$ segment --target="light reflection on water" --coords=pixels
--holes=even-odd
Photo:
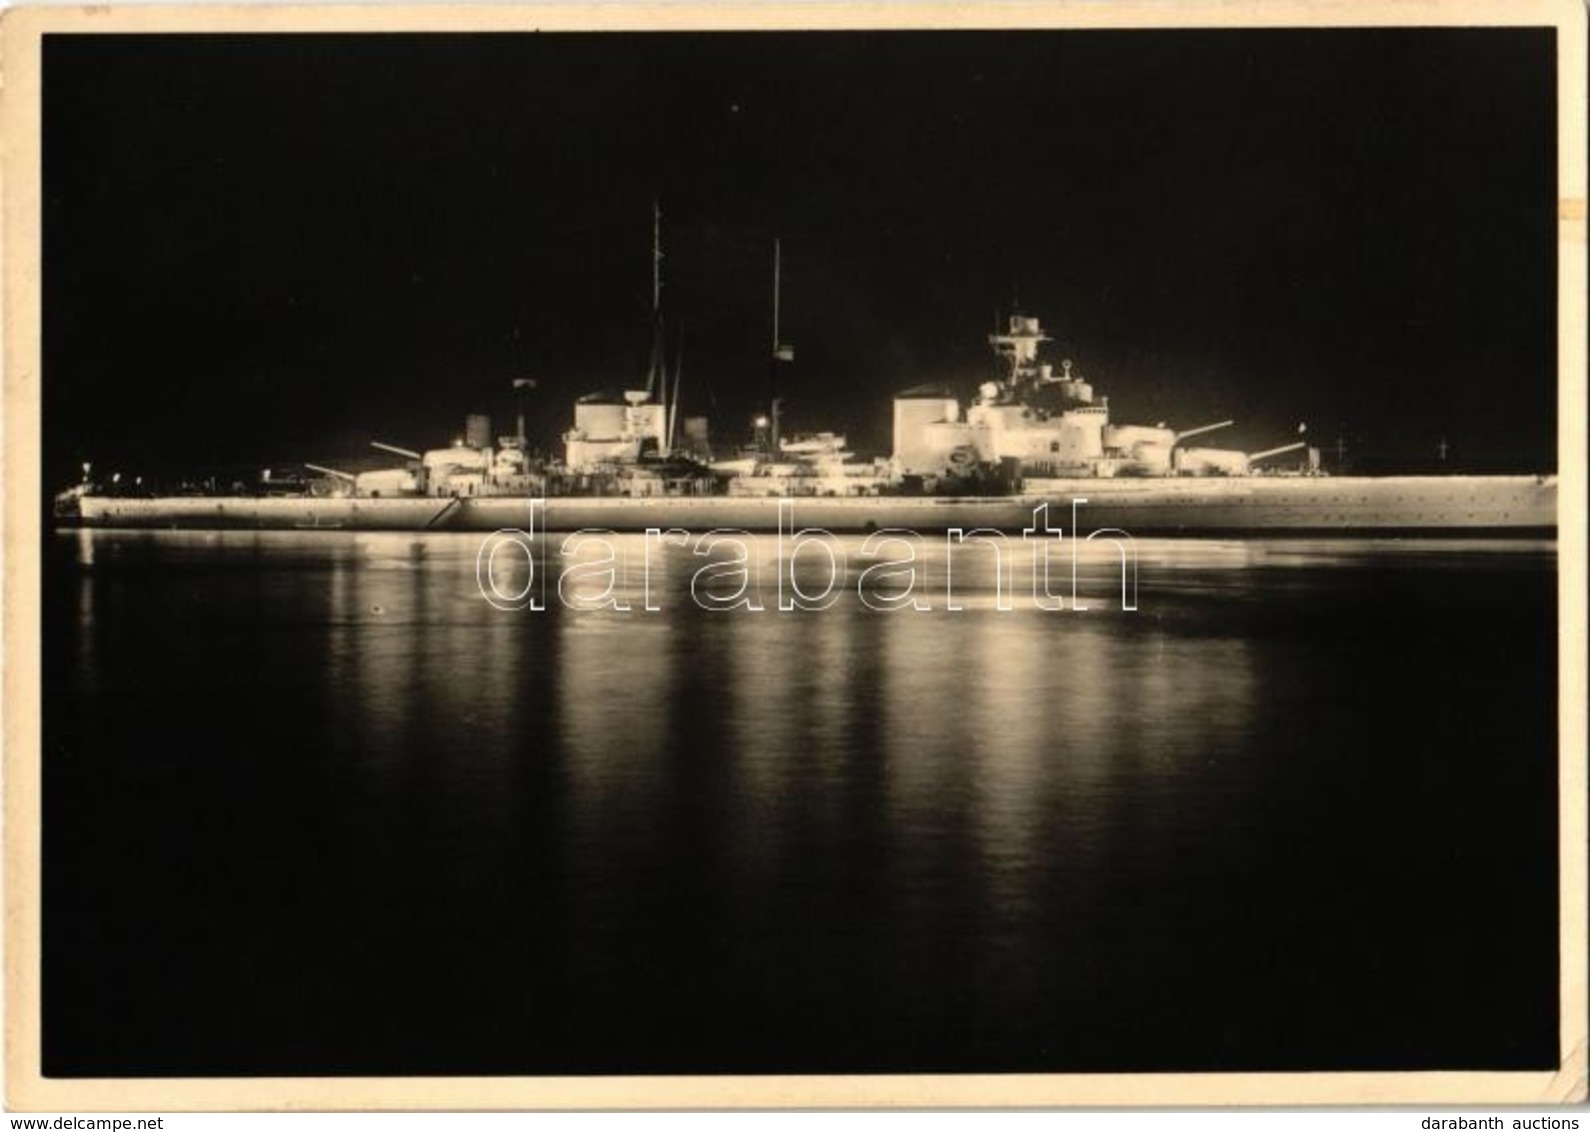
[[[114,845],[120,816],[95,808],[104,775],[132,774],[156,741],[171,764],[153,807],[214,808],[261,789],[273,800],[270,833],[211,846],[142,833],[143,857],[56,871],[59,909],[141,898],[179,932],[195,912],[160,900],[159,871],[205,851],[356,941],[447,966],[408,1006],[420,1021],[469,1001],[487,1029],[533,1016],[506,1046],[454,1035],[475,1061],[426,1061],[426,1026],[392,1015],[366,1069],[551,1070],[1280,1066],[1313,1057],[1336,1031],[1363,1066],[1362,1018],[1378,1019],[1367,1064],[1396,1064],[1401,1040],[1452,1041],[1433,991],[1388,995],[1381,978],[1426,979],[1442,966],[1384,926],[1437,913],[1454,892],[1518,925],[1541,864],[1520,841],[1472,841],[1476,823],[1525,813],[1551,760],[1550,704],[1537,687],[1551,669],[1553,543],[1330,540],[1140,540],[1138,609],[1121,610],[1119,568],[1109,548],[1088,549],[1077,582],[1088,611],[1036,609],[1029,549],[1013,543],[1000,583],[986,546],[954,552],[952,612],[944,542],[924,539],[918,564],[927,612],[870,610],[857,595],[860,538],[841,538],[847,573],[832,609],[778,613],[777,541],[752,537],[764,611],[708,612],[691,600],[690,577],[705,560],[678,546],[646,556],[639,535],[613,539],[631,568],[612,593],[630,611],[565,609],[550,578],[544,611],[494,609],[477,589],[478,535],[77,532],[52,548],[67,585],[46,634],[61,678],[53,684],[56,823],[97,821]],[[104,936],[55,962],[89,989],[115,976],[117,1010],[140,1018],[141,950],[131,946],[103,968]],[[317,973],[312,956],[291,969],[365,1019],[391,971]],[[260,1001],[234,988],[229,1002],[258,1036],[275,1034],[268,944],[252,944]],[[1511,972],[1545,953],[1477,940],[1464,960]],[[1446,877],[1445,820],[1493,871]],[[1315,1036],[1277,1045],[1276,995],[1317,1019]],[[1461,655],[1453,611],[1514,650]],[[172,1038],[163,1063],[204,1071],[209,1051]],[[408,906],[454,930],[409,934],[388,919]],[[658,1042],[681,1028],[705,1064],[668,1061]],[[1188,1017],[1152,1040],[1129,1020],[1162,1009]],[[239,904],[239,933],[269,931],[267,910]],[[822,555],[796,562],[806,592],[822,590]],[[1050,582],[1070,602],[1069,553],[1061,554]],[[1517,985],[1479,1012],[1504,1022]],[[622,1016],[629,1038],[590,1019]],[[1508,591],[1505,611],[1475,598]],[[281,829],[298,839],[285,863]]]

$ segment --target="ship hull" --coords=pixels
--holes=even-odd
[[[184,497],[154,498],[83,497],[78,522],[89,527],[187,529],[393,530],[398,531],[532,529],[556,531],[678,529],[696,533],[714,529],[777,530],[783,501],[796,526],[854,533],[892,528],[931,532],[982,527],[1016,532],[1033,525],[1035,509],[1046,504],[1051,528],[1121,529],[1131,534],[1420,533],[1549,534],[1555,532],[1557,488],[1555,476],[1327,477],[1257,477],[1222,479],[1028,479],[1021,494],[996,497],[764,497],[730,496],[633,498],[625,497],[323,498]]]

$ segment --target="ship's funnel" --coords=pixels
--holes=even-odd
[[[491,419],[488,414],[472,413],[466,416],[465,429],[466,444],[470,447],[477,448],[489,448],[492,443]]]
[[[1301,441],[1251,454],[1248,460],[1253,461],[1297,450],[1305,447],[1305,443]]]
[[[1235,423],[1233,420],[1226,420],[1193,428],[1176,433],[1175,442],[1179,443],[1188,438],[1227,427]]]

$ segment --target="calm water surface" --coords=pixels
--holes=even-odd
[[[958,613],[945,609],[943,546],[929,543],[921,566],[929,612],[874,612],[850,588],[825,612],[706,612],[690,599],[691,554],[671,550],[650,579],[659,613],[570,610],[499,612],[476,587],[477,535],[68,532],[45,545],[44,1070],[57,1075],[1521,1068],[1556,1065],[1555,544],[1373,541],[1141,542],[1137,611],[1124,611],[1106,562],[1082,570],[1086,612],[1035,610],[1021,568],[1005,613],[983,547],[953,556]],[[634,577],[619,595],[644,604]]]

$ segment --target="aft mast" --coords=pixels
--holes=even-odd
[[[682,352],[683,330],[681,325],[677,346],[673,377],[672,400],[668,410],[666,423],[667,449],[670,453],[675,444],[680,391],[682,384]]]
[[[664,418],[659,439],[659,455],[665,457],[670,454],[673,429],[671,417],[664,339],[664,327],[661,303],[662,280],[661,267],[663,256],[661,241],[661,217],[660,202],[654,198],[653,205],[652,298],[653,336],[646,388],[647,396],[654,396],[663,409]]]
[[[782,400],[779,394],[779,369],[781,364],[793,362],[793,347],[781,341],[780,328],[781,300],[781,241],[775,237],[774,248],[772,306],[773,311],[772,334],[772,353],[770,367],[768,410],[770,459],[775,461],[779,458],[781,408]]]

